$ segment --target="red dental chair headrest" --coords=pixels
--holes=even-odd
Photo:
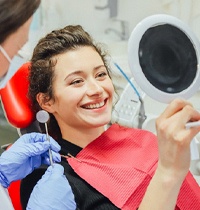
[[[30,63],[28,62],[24,64],[23,64],[7,84],[6,87],[0,90],[0,94],[6,118],[11,125],[17,128],[25,128],[29,126],[35,119],[35,115],[31,109],[31,104],[27,96],[28,90],[28,79],[29,69]]]

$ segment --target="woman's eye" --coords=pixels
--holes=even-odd
[[[70,84],[70,85],[74,85],[79,84],[84,81],[80,79],[79,79],[72,81]]]
[[[108,75],[107,72],[102,72],[98,74],[97,77],[103,77]]]

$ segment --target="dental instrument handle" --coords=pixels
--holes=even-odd
[[[190,122],[186,123],[185,127],[187,128],[185,129],[189,129],[193,127],[197,127],[200,126],[200,121],[196,121],[194,122]]]
[[[48,112],[44,110],[39,110],[41,111],[38,111],[36,115],[36,119],[41,123],[44,123],[45,125],[46,137],[49,142],[50,142],[50,140],[48,132],[47,121],[49,120],[49,116]],[[52,167],[53,165],[53,163],[52,152],[50,148],[48,152],[49,152],[50,163]]]
[[[52,153],[51,149],[48,150],[49,154],[50,162],[51,166],[53,166],[53,162]],[[50,140],[48,132],[47,123],[45,123],[46,136],[48,141],[50,142]]]

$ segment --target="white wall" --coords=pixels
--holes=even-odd
[[[200,1],[194,0],[122,0],[55,0],[43,0],[40,8],[34,16],[31,33],[30,34],[30,40],[24,50],[30,54],[26,55],[29,57],[39,38],[52,30],[60,28],[70,24],[80,24],[98,41],[108,43],[112,54],[123,54],[127,52],[126,47],[118,48],[115,45],[122,41],[119,35],[122,31],[120,22],[119,20],[127,21],[127,40],[135,26],[143,19],[148,16],[155,14],[167,14],[172,15],[182,20],[187,24],[188,24],[199,40],[200,38]],[[117,17],[113,18],[110,18],[110,12],[109,8],[101,10],[96,9],[97,6],[102,7],[107,5],[108,1],[118,2]],[[107,28],[114,29],[106,33]],[[118,34],[114,32],[114,30],[118,32]]]
[[[41,9],[43,29],[48,32],[49,31],[56,28],[62,27],[69,24],[80,24],[83,26],[94,36],[100,40],[112,40],[117,41],[118,36],[117,38],[112,35],[108,36],[105,32],[106,28],[111,27],[118,28],[116,29],[120,30],[120,24],[117,24],[117,22],[109,18],[109,9],[99,10],[95,9],[96,6],[106,6],[108,0],[56,0],[42,0],[42,5]],[[161,13],[167,14],[175,16],[179,18],[188,24],[193,30],[200,39],[200,1],[194,0],[128,0],[115,0],[118,1],[118,15],[115,19],[126,20],[129,22],[129,28],[131,33],[136,24],[144,18],[150,15]]]

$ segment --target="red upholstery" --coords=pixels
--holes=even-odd
[[[9,195],[11,199],[13,206],[15,210],[22,210],[21,204],[20,201],[20,181],[21,183],[20,179],[19,181],[12,182],[8,189]]]
[[[17,128],[24,128],[29,126],[33,121],[35,117],[33,113],[30,108],[30,102],[28,98],[27,99],[28,82],[27,78],[28,74],[28,68],[30,64],[31,63],[25,63],[25,64],[20,67],[20,68],[10,80],[7,84],[5,88],[1,89],[0,92],[2,103],[4,108],[5,114],[9,123],[13,126]]]

